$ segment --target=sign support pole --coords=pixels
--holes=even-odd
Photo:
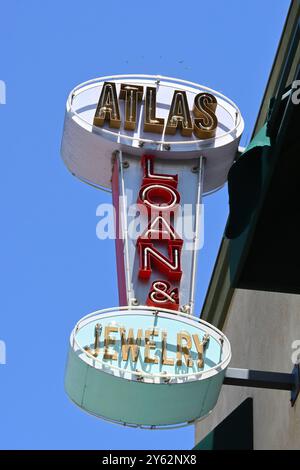
[[[291,391],[291,406],[294,406],[300,390],[300,369],[299,364],[296,364],[291,373],[285,373],[245,369],[233,368],[227,368],[223,384],[225,385],[250,387],[257,388],[262,388],[276,390],[284,390]]]
[[[202,156],[200,156],[199,161],[199,169],[198,167],[199,176],[198,185],[197,202],[195,218],[194,237],[194,247],[193,252],[192,271],[191,279],[190,298],[190,314],[194,316],[195,302],[195,287],[197,267],[198,253],[200,246],[200,236],[201,226],[200,226],[202,214],[202,200],[203,186],[205,166],[205,158]]]

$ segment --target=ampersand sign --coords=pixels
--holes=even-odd
[[[155,280],[152,284],[148,297],[147,301],[147,305],[152,306],[157,306],[168,309],[177,310],[179,309],[179,305],[178,288],[171,289],[171,286],[169,282],[161,280]]]

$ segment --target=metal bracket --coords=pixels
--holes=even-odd
[[[291,392],[291,406],[294,406],[300,391],[300,366],[298,364],[293,367],[292,373],[283,373],[264,371],[234,368],[229,368],[226,370],[225,377],[223,384],[225,385],[242,386],[258,388],[263,388],[277,390],[286,390]]]

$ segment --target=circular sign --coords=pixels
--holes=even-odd
[[[230,343],[220,330],[197,318],[168,310],[159,310],[149,307],[120,307],[96,312],[83,318],[78,322],[71,335],[70,346],[65,382],[66,390],[72,401],[88,412],[105,419],[125,425],[156,428],[191,424],[209,414],[216,404],[224,378],[225,372],[231,358]]]
[[[183,160],[197,158],[201,155],[206,158],[204,186],[205,193],[215,190],[225,183],[229,169],[235,157],[244,125],[239,109],[232,101],[220,93],[207,87],[186,81],[167,77],[147,75],[119,75],[99,78],[83,83],[72,90],[67,101],[62,149],[62,156],[69,170],[80,179],[99,187],[111,188],[111,178],[112,156],[117,149],[138,157],[148,152],[160,158]]]

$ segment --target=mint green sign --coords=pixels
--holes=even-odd
[[[99,417],[125,425],[155,428],[191,424],[209,414],[216,404],[224,378],[225,372],[231,357],[230,345],[223,333],[205,322],[191,316],[166,310],[158,310],[148,307],[121,307],[96,312],[80,320],[72,332],[65,381],[66,390],[71,400],[86,411]]]

